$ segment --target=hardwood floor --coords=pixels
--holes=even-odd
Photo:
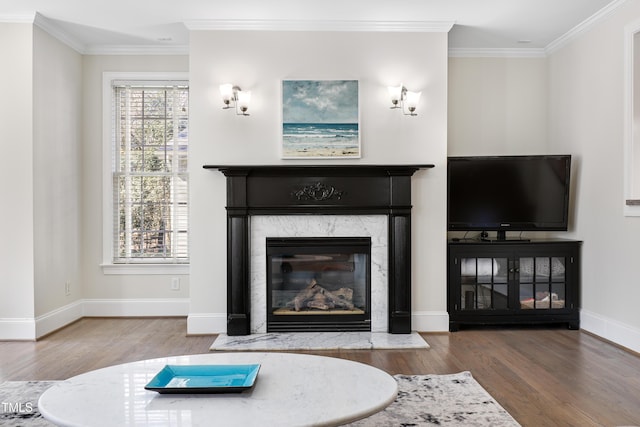
[[[348,359],[370,364],[393,374],[445,374],[467,370],[522,426],[617,426],[640,425],[640,357],[583,332],[558,329],[496,329],[464,330],[455,333],[422,334],[432,348],[428,350],[345,350],[305,352]],[[186,336],[186,320],[182,318],[141,319],[137,318],[85,318],[36,342],[0,342],[0,380],[60,380],[91,370],[115,364],[157,357],[208,352],[215,336]]]

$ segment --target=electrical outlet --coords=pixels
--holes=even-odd
[[[180,290],[180,278],[176,277],[173,277],[171,281],[171,290],[176,291]]]
[[[66,281],[65,283],[65,287],[64,292],[65,290],[65,295],[68,296],[71,294],[71,283],[70,281]]]

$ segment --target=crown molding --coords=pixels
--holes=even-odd
[[[189,55],[189,45],[171,45],[167,46],[159,45],[93,45],[86,48],[83,54],[88,55]]]
[[[30,24],[34,23],[35,14],[30,14],[10,15],[6,15],[0,14],[0,23],[30,23]]]
[[[472,57],[537,58],[546,57],[557,51],[589,30],[597,24],[608,17],[629,0],[616,0],[611,3],[573,28],[563,35],[550,43],[544,48],[501,49],[503,48],[489,49],[459,48],[449,48],[449,57]]]
[[[543,58],[547,56],[544,48],[510,48],[506,49],[500,48],[450,48],[448,51],[448,57],[459,57],[478,58],[482,57],[489,58]]]
[[[86,48],[85,43],[67,33],[52,21],[48,19],[36,11],[33,23],[53,37],[65,44],[79,53],[83,54]]]
[[[366,21],[344,20],[325,21],[317,20],[239,20],[219,19],[217,20],[192,20],[184,22],[188,30],[247,31],[340,31],[383,32],[449,32],[456,21]],[[168,46],[156,45],[88,45],[60,28],[56,23],[37,12],[31,14],[9,15],[0,15],[0,23],[32,23],[81,54],[96,55],[184,55],[189,53],[189,46],[181,45]],[[449,48],[449,57],[493,57],[536,58],[551,55],[608,17],[629,0],[614,0],[614,1],[543,48],[501,49]]]
[[[337,21],[291,20],[232,20],[223,19],[219,20],[191,20],[184,23],[189,30],[206,30],[229,31],[235,30],[246,31],[351,31],[374,32],[449,32],[455,23],[454,21],[355,21],[351,20]]]
[[[554,53],[574,40],[579,36],[591,29],[594,26],[601,21],[605,19],[621,6],[629,0],[615,0],[579,24],[557,39],[548,44],[545,48],[545,52],[547,56]]]
[[[36,12],[36,14],[23,22],[31,22],[52,36],[76,51],[81,54],[86,55],[185,55],[189,53],[189,47],[185,45],[163,46],[165,45],[88,45],[77,38],[64,31],[53,21]]]

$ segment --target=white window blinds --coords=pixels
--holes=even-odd
[[[114,119],[113,138],[113,220],[114,263],[187,263],[189,259],[188,242],[188,180],[187,167],[189,110],[188,105],[188,82],[122,82],[114,81],[112,85],[114,93],[113,115]]]

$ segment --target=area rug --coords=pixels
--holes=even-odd
[[[418,333],[414,332],[407,334],[391,334],[384,332],[314,332],[288,333],[269,333],[253,334],[242,336],[229,336],[221,333],[214,341],[210,349],[214,351],[260,351],[297,350],[321,350],[342,349],[346,350],[369,349],[428,349],[429,345]]]
[[[398,426],[407,427],[411,426],[482,427],[490,426],[495,427],[515,427],[520,426],[515,420],[472,376],[470,372],[465,371],[460,373],[445,375],[395,375],[394,377],[398,383],[398,394],[396,400],[384,410],[367,418],[348,425],[355,427],[387,427]]]
[[[348,425],[352,427],[414,427],[427,426],[460,427],[518,427],[519,425],[472,376],[468,371],[449,375],[395,375],[398,385],[398,395],[395,402],[382,411],[372,416]],[[0,426],[48,427],[52,426],[37,411],[37,399],[54,382],[21,381],[13,381],[0,384]],[[4,406],[15,411],[4,411]],[[3,403],[11,403],[11,408]]]
[[[41,394],[52,385],[55,381],[8,381],[0,384],[0,425],[16,427],[20,426],[31,427],[49,427],[54,425],[44,419],[38,410],[37,406],[37,402]]]

